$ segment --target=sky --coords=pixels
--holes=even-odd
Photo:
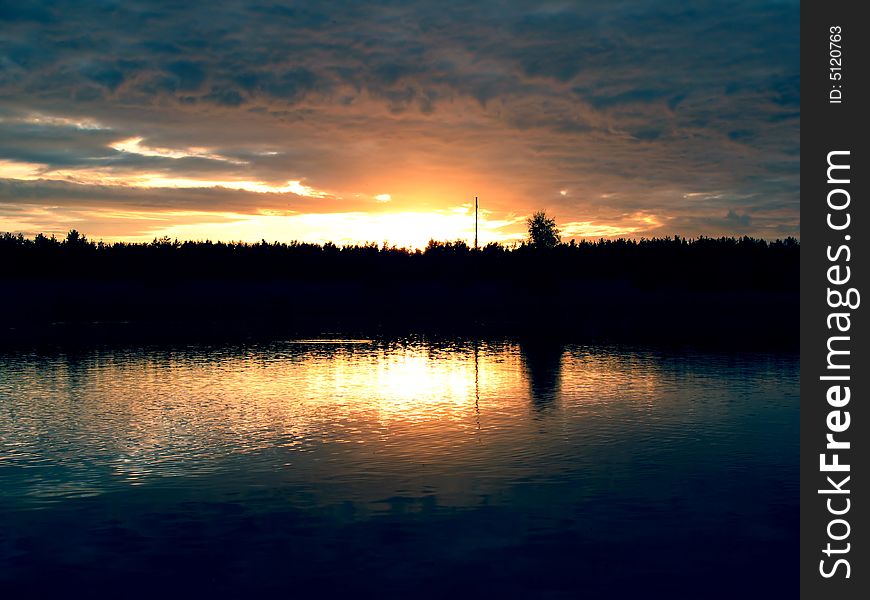
[[[799,235],[799,1],[733,1],[633,0],[564,2],[414,1],[349,2],[30,0],[0,3],[0,231],[64,235],[73,227],[92,239],[142,241],[165,235],[182,239],[371,242],[420,247],[430,240],[474,239],[474,196],[480,197],[480,242],[511,243],[525,236],[525,218],[541,208],[557,219],[564,241],[572,238],[747,235],[772,239]]]

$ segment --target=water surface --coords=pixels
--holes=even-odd
[[[798,498],[798,359],[792,355],[684,352],[619,347],[463,341],[317,339],[250,345],[107,348],[0,355],[0,584],[11,590],[89,591],[98,596],[184,592],[234,595],[239,591],[322,594],[339,591],[361,597],[621,597],[664,593],[707,598],[746,592],[792,598],[797,590]]]

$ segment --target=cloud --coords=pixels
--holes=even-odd
[[[477,195],[504,219],[547,206],[561,222],[627,230],[623,215],[656,214],[660,225],[637,233],[770,233],[799,231],[799,3],[786,1],[695,2],[621,0],[613,2],[358,2],[282,4],[275,1],[165,4],[158,2],[35,1],[0,9],[4,35],[0,47],[0,203],[30,205],[34,197],[71,207],[89,195],[70,182],[92,187],[89,209],[142,205],[143,211],[193,205],[216,213],[278,208],[279,202],[253,188],[301,192],[288,205],[321,213],[441,210]],[[203,183],[203,189],[131,190],[147,180]],[[372,201],[389,188],[391,203]]]

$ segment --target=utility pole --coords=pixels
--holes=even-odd
[[[475,231],[474,246],[475,250],[478,249],[478,198],[476,195],[475,200]]]

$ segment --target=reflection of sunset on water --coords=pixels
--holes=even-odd
[[[279,468],[272,477],[319,480],[319,493],[347,494],[372,500],[377,481],[400,480],[414,496],[438,482],[440,502],[466,502],[474,496],[496,493],[511,481],[575,467],[583,462],[576,452],[605,431],[616,437],[619,431],[653,420],[665,423],[687,417],[720,420],[729,418],[727,404],[704,402],[705,386],[721,386],[721,379],[700,379],[696,392],[661,368],[661,357],[648,353],[616,352],[555,345],[478,342],[445,343],[404,341],[307,340],[254,347],[194,347],[146,353],[98,351],[90,354],[32,358],[17,365],[17,380],[28,384],[18,391],[34,401],[32,415],[12,421],[8,407],[0,416],[4,431],[9,431],[5,464],[37,459],[41,452],[38,440],[49,440],[57,470],[35,471],[28,485],[34,499],[97,494],[122,486],[149,484],[181,476],[211,477],[244,460],[247,470]],[[449,477],[458,470],[468,474],[466,480]],[[561,436],[540,438],[546,432],[563,431]]]
[[[720,560],[734,557],[733,547],[793,547],[796,520],[799,362],[796,355],[694,353],[524,341],[409,340],[296,340],[263,344],[99,348],[0,355],[0,518],[11,547],[28,548],[43,565],[45,553],[27,540],[48,535],[75,557],[95,548],[102,564],[153,564],[155,555],[166,565],[189,565],[176,551],[206,557],[208,578],[217,564],[236,569],[238,555],[269,573],[282,573],[296,565],[287,582],[312,571],[333,578],[337,564],[351,556],[350,572],[395,565],[477,560],[483,570],[512,550],[525,557],[544,551],[555,561],[577,548],[593,559],[617,530],[640,562],[649,560],[648,547],[660,548],[663,528],[677,536],[664,560],[694,544],[693,556],[706,551],[715,535],[728,534]],[[107,550],[106,539],[118,540],[124,552]]]

